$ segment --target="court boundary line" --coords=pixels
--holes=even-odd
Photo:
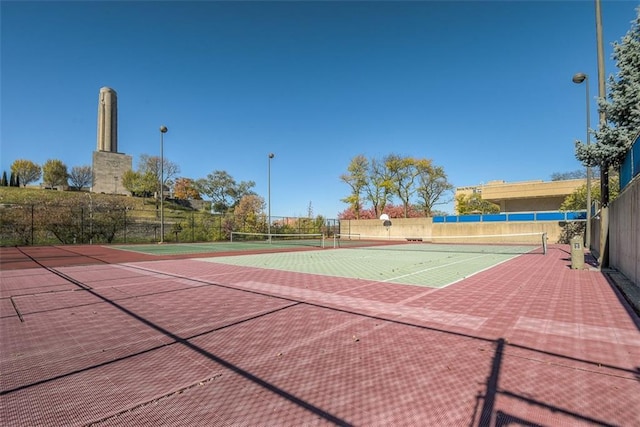
[[[453,262],[450,263],[432,267],[414,272],[398,276],[380,281],[382,282],[396,283],[392,281],[407,277],[412,276],[436,269],[447,267],[458,264],[492,255],[495,254],[485,254]],[[481,272],[492,268],[503,263],[516,258],[522,254],[518,254],[505,260],[499,262],[483,269],[470,274],[470,275],[457,280],[456,282],[472,276]],[[440,289],[446,287],[455,282],[451,282],[440,287],[435,288]]]
[[[391,318],[376,314],[371,314],[333,306],[281,296],[234,286],[201,279],[190,278],[174,273],[169,273],[141,268],[139,269],[149,272],[206,284],[211,286],[220,287],[243,292],[251,293],[272,298],[282,299],[293,303],[291,307],[299,305],[306,305],[318,308],[368,318],[374,320],[390,322],[396,324],[430,331],[440,333],[448,334],[494,344],[498,339],[489,338],[462,332],[445,329],[433,326],[424,325],[413,323],[397,318]],[[511,347],[555,357],[571,360],[577,362],[624,372],[637,375],[636,371],[614,365],[592,361],[571,356],[539,349],[519,344],[506,342],[506,345]],[[152,261],[153,262],[168,262],[165,260]],[[392,283],[395,285],[406,286],[406,285]],[[567,367],[564,365],[556,364],[558,366]],[[245,267],[248,268],[259,268],[257,267]],[[312,274],[310,273],[299,273],[302,274]],[[435,289],[431,288],[429,290],[433,291]],[[131,266],[137,268],[137,266]]]

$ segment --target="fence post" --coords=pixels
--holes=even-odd
[[[31,208],[31,244],[33,247],[34,243],[34,206],[32,203]]]
[[[84,226],[84,207],[81,206],[80,209],[81,216],[80,221],[81,225],[80,229],[81,243],[83,244],[85,243]]]

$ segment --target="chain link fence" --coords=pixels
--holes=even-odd
[[[43,204],[0,204],[0,246],[80,244],[153,243],[161,241],[161,231],[164,227],[164,242],[178,243],[223,241],[228,239],[232,231],[259,233],[266,233],[268,229],[268,217],[262,213],[239,216],[232,214],[212,214],[206,211],[165,209],[162,224],[159,207],[133,208],[126,206]],[[283,217],[271,216],[271,233],[291,233],[304,234],[321,233],[330,236],[338,232],[339,223],[336,219]]]

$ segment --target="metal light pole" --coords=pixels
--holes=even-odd
[[[589,84],[588,76],[584,73],[576,73],[571,80],[575,83],[578,84],[585,82],[586,92],[586,138],[587,136],[586,143],[588,147],[590,144],[590,107]],[[585,238],[585,245],[589,251],[590,250],[591,236],[591,167],[587,165],[587,191],[586,195],[587,211]]]
[[[609,173],[608,169],[610,164],[605,159],[600,166],[600,183],[601,193],[599,247],[599,265],[600,269],[609,267],[609,252],[608,248],[609,238]],[[606,85],[603,34],[601,4],[601,0],[595,0],[596,30],[597,55],[598,71],[598,95],[600,99],[606,99]],[[603,109],[599,107],[599,130],[603,129],[606,125],[606,115]]]
[[[161,171],[160,182],[160,216],[161,222],[160,243],[164,243],[164,221],[163,198],[164,176],[163,165],[164,167],[163,144],[163,139],[164,135],[168,130],[166,126],[162,125],[160,128],[161,135],[160,142],[160,167]]]
[[[268,242],[271,243],[271,182],[271,160],[275,157],[274,153],[269,153],[268,158]]]

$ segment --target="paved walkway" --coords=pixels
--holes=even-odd
[[[374,426],[444,425],[451,426],[533,426],[640,425],[640,320],[617,288],[598,270],[571,270],[568,247],[552,245],[547,256],[517,258],[442,289],[234,266],[188,259],[107,264],[98,256],[80,266],[67,261],[50,268],[3,269],[0,273],[1,378],[0,405],[4,425],[250,425],[351,425]]]

